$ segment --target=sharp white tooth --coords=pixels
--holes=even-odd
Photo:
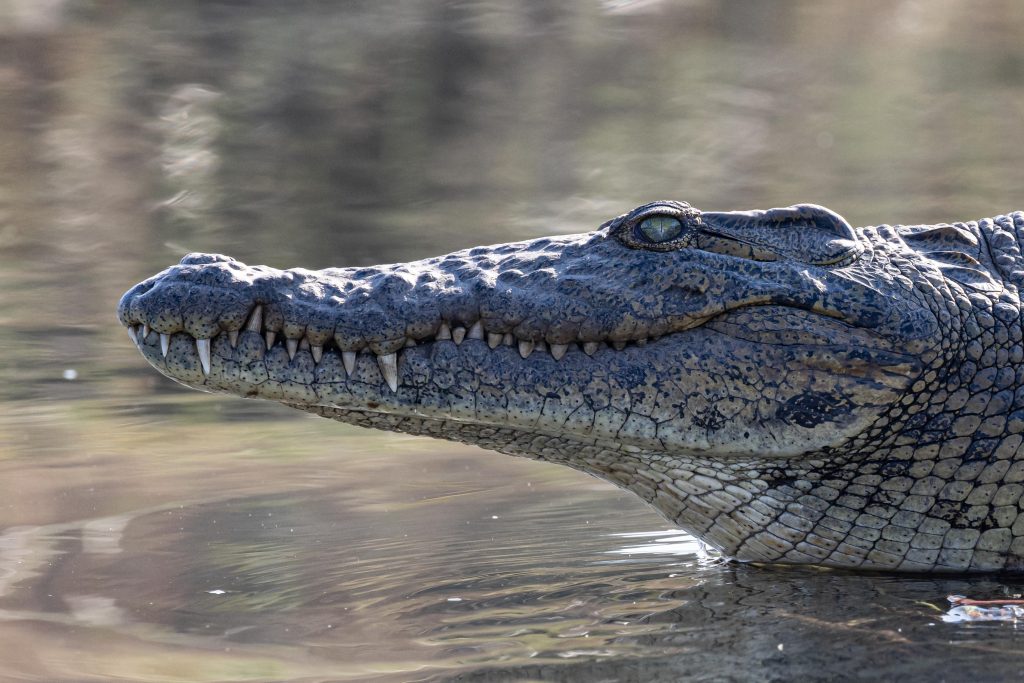
[[[236,348],[239,334],[239,330],[229,330],[228,333],[229,342],[232,348]]]
[[[377,355],[377,361],[382,375],[393,392],[397,392],[398,382],[397,357],[396,353]]]
[[[525,359],[533,352],[535,345],[533,341],[528,341],[520,340],[518,346],[521,357]]]
[[[452,339],[452,332],[450,327],[447,322],[443,322],[440,326],[438,331],[435,337],[436,340],[448,340]]]
[[[626,345],[626,341],[612,341],[611,343],[614,349],[620,351],[624,349]]]
[[[286,341],[286,346],[288,355],[290,359],[294,359],[295,356],[298,349],[298,343],[299,343],[297,339],[288,338]]]
[[[505,333],[502,338],[502,345],[511,347],[515,345],[515,337],[510,333]]]
[[[160,333],[160,343],[162,356],[165,357],[167,356],[169,348],[169,343],[170,335],[162,333]]]
[[[460,345],[466,337],[466,328],[461,326],[456,326],[452,331],[452,338],[456,345]]]
[[[409,348],[417,346],[417,344],[414,339],[408,338],[407,337],[405,344],[404,343],[404,348]]]
[[[263,309],[262,305],[256,305],[250,316],[245,330],[258,333],[262,331]]]
[[[311,345],[310,348],[311,353],[315,362],[319,364],[321,362],[323,351],[323,346],[319,345]]]
[[[135,327],[134,325],[131,325],[126,328],[130,338],[134,344],[138,345],[138,339]]]
[[[140,340],[144,342],[148,337],[151,330],[148,324],[142,324],[142,330],[140,334]]]
[[[211,362],[211,339],[196,339],[196,345],[204,374],[208,376],[210,374]]]
[[[599,342],[585,342],[583,345],[583,350],[587,355],[592,356],[597,351],[599,347]]]
[[[275,331],[267,330],[265,333],[265,341],[267,350],[270,350],[275,343],[276,333]]]
[[[342,358],[345,369],[348,376],[352,375],[354,371],[357,353],[353,351],[342,351]]]
[[[568,349],[568,344],[550,344],[550,350],[552,355],[556,360],[560,360],[566,353]]]
[[[471,339],[484,340],[484,332],[481,321],[478,321],[470,327],[467,337]]]
[[[492,349],[496,348],[497,346],[501,344],[503,337],[502,333],[487,333],[487,340],[488,346]]]

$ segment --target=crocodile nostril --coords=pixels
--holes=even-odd
[[[233,262],[236,260],[226,255],[218,254],[190,253],[181,258],[180,265],[200,265],[214,263],[228,263]]]

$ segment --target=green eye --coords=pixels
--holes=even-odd
[[[682,223],[678,219],[668,216],[652,216],[645,219],[639,224],[638,228],[642,235],[648,240],[653,243],[661,243],[673,240],[680,236],[683,231]]]

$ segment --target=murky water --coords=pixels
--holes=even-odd
[[[826,204],[856,223],[968,219],[1023,207],[1024,5],[1001,1],[774,2],[618,0],[536,1],[169,2],[0,0],[0,681],[279,681],[1018,680],[1024,670],[1024,636],[1015,623],[944,623],[948,594],[997,597],[1024,592],[1019,579],[906,577],[727,565],[701,556],[698,546],[629,496],[578,473],[445,443],[365,432],[270,405],[189,393],[149,370],[114,320],[113,308],[124,289],[190,251],[215,251],[278,267],[368,264],[422,257],[472,245],[589,228],[645,200],[679,197],[705,209],[762,208],[806,201]]]

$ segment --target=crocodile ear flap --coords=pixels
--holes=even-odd
[[[911,228],[905,232],[901,232],[901,237],[909,246],[928,259],[938,268],[944,277],[976,290],[986,292],[997,292],[1002,290],[1002,286],[994,280],[989,271],[978,259],[981,255],[979,240],[975,235],[965,228],[955,225],[944,224],[920,229]]]
[[[822,206],[811,204],[800,204],[795,206],[758,211],[724,212],[702,212],[701,217],[703,225],[702,230],[747,243],[752,244],[802,262],[822,266],[833,265],[857,255],[863,250],[851,225],[840,215]]]
[[[956,250],[971,254],[977,254],[979,250],[979,242],[976,236],[968,230],[960,226],[949,224],[942,224],[931,226],[912,226],[901,229],[901,236],[907,244],[919,251],[923,252]]]

